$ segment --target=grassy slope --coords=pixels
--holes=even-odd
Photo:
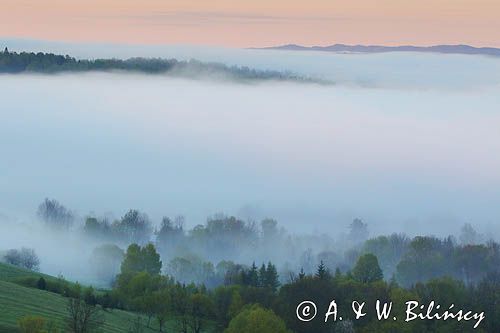
[[[28,288],[12,283],[16,280],[32,276],[45,276],[43,278],[56,279],[52,277],[11,266],[0,263],[0,333],[12,333],[17,332],[17,320],[22,317],[28,315],[35,315],[44,317],[47,320],[54,320],[62,329],[67,315],[66,310],[67,299],[57,294],[32,288]],[[130,325],[131,321],[137,318],[138,315],[130,312],[115,310],[105,312],[105,323],[102,329],[103,333],[118,333],[127,332]],[[168,323],[167,332],[174,323],[172,321]],[[158,330],[144,330],[145,333],[150,333]],[[151,325],[156,329],[156,322]],[[145,318],[142,322],[146,322]]]
[[[56,280],[56,278],[48,275],[31,271],[25,269],[10,265],[2,263],[0,263],[0,281],[4,281],[13,282],[19,279],[30,277],[43,277],[47,280]]]

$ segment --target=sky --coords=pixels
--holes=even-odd
[[[209,1],[199,0],[89,0],[85,1],[47,0],[0,0],[0,37],[25,38],[82,42],[106,42],[140,44],[182,44],[213,45],[231,47],[260,47],[293,43],[305,45],[327,45],[337,43],[355,44],[404,45],[465,44],[480,46],[500,47],[500,21],[497,16],[500,11],[500,0],[311,0],[307,1],[281,0],[244,0],[240,1],[228,0]]]

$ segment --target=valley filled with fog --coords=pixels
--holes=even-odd
[[[92,73],[45,75],[0,75],[0,250],[24,247],[35,248],[42,259],[42,271],[85,279],[87,272],[79,272],[73,256],[88,256],[99,242],[80,238],[77,233],[63,236],[46,231],[36,215],[38,205],[46,198],[56,198],[74,213],[77,227],[90,215],[119,219],[131,208],[147,213],[154,226],[159,226],[163,216],[183,215],[189,228],[206,223],[206,218],[220,212],[249,222],[272,217],[291,234],[330,235],[333,241],[347,232],[352,219],[361,218],[368,226],[370,236],[403,232],[409,235],[458,235],[463,224],[470,223],[487,238],[498,239],[500,210],[500,58],[478,56],[405,53],[369,54],[344,54],[175,47],[163,48],[108,48],[51,45],[53,51],[84,57],[106,57],[151,56],[212,61],[266,70],[289,71],[303,75],[333,81],[333,85],[286,82],[265,82],[243,83],[221,78],[182,79],[159,75],[120,73]],[[328,244],[314,242],[318,247]]]

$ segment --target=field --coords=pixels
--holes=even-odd
[[[42,316],[48,321],[54,320],[60,329],[65,328],[66,310],[67,299],[57,294],[36,289],[24,287],[15,283],[16,280],[37,276],[43,276],[47,279],[54,279],[56,278],[28,271],[0,263],[0,333],[13,333],[18,332],[17,327],[17,322],[19,318],[28,315]],[[102,328],[102,332],[107,333],[119,333],[128,332],[132,322],[138,318],[138,315],[130,312],[115,310],[105,311],[105,323]],[[156,323],[152,321],[152,329],[148,329],[144,328],[144,333],[158,332]],[[170,321],[167,326],[166,331],[170,331],[174,322]],[[146,318],[143,318],[143,322],[146,323]]]
[[[21,279],[36,277],[36,278],[40,277],[44,277],[47,281],[52,280],[56,280],[57,278],[51,276],[36,272],[31,271],[11,265],[0,263],[0,281],[15,282]]]

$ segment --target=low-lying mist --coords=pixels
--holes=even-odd
[[[83,59],[110,58],[126,59],[134,57],[161,58],[175,58],[179,60],[196,59],[200,61],[221,63],[231,66],[247,66],[254,69],[285,72],[289,71],[307,77],[323,79],[347,86],[394,89],[445,90],[476,90],[500,85],[500,61],[498,57],[444,54],[393,52],[378,54],[367,54],[297,51],[242,49],[186,45],[144,45],[77,43],[31,40],[9,39],[0,39],[0,46],[7,46],[13,51],[52,52],[58,54],[67,54]]]
[[[0,75],[0,250],[25,246],[36,248],[42,259],[42,269],[53,274],[84,276],[71,258],[73,253],[88,256],[94,247],[77,237],[47,236],[35,218],[36,206],[46,197],[58,199],[82,217],[92,214],[121,218],[130,208],[147,212],[154,224],[159,225],[163,216],[184,215],[188,227],[205,223],[207,217],[221,211],[248,221],[272,217],[293,234],[344,234],[353,219],[359,217],[368,223],[370,235],[394,233],[447,235],[456,233],[464,223],[471,223],[483,233],[493,237],[499,233],[500,198],[500,59],[477,56],[398,54],[370,55],[343,55],[232,50],[225,55],[221,50],[194,58],[276,70],[288,70],[317,77],[318,72],[337,83],[333,86],[266,82],[245,85],[229,81],[192,80],[135,74],[96,73],[48,75]]]

